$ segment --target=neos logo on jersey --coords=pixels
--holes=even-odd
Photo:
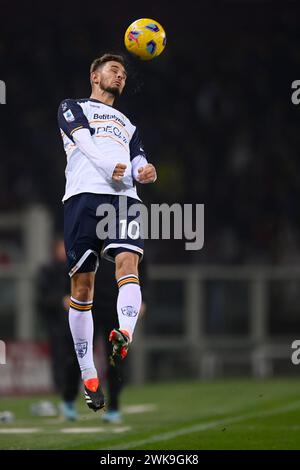
[[[95,136],[101,136],[101,134],[109,134],[116,138],[120,140],[125,144],[127,145],[129,144],[129,140],[128,139],[118,126],[108,125],[102,125],[94,127],[95,131]]]
[[[96,136],[101,136],[101,134],[109,134],[122,142],[127,145],[129,144],[129,133],[126,129],[126,125],[124,121],[120,117],[115,114],[105,114],[93,113],[93,120],[89,122],[90,126],[94,128]],[[122,126],[122,128],[119,127]]]

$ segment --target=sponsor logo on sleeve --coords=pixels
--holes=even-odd
[[[64,116],[67,122],[71,122],[75,121],[75,118],[71,110],[69,109],[63,113]]]

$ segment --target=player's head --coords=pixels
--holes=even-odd
[[[104,54],[99,58],[95,59],[92,63],[90,69],[90,77],[92,90],[98,89],[97,88],[112,94],[115,98],[121,95],[124,88],[127,76],[124,59],[121,55],[109,54]]]

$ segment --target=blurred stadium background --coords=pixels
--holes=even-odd
[[[184,241],[147,241],[146,249],[150,281],[146,315],[140,322],[130,360],[129,377],[132,384],[183,379],[208,379],[234,377],[268,378],[299,375],[299,370],[291,361],[291,343],[300,335],[300,247],[299,232],[300,210],[299,109],[291,103],[291,83],[299,77],[299,6],[294,2],[275,6],[270,2],[223,2],[217,8],[206,3],[192,4],[151,2],[146,9],[136,2],[117,2],[109,7],[65,2],[44,5],[30,0],[14,11],[11,2],[1,1],[1,17],[6,18],[1,27],[0,44],[0,77],[7,85],[7,104],[0,107],[1,164],[0,185],[0,339],[7,343],[7,366],[0,366],[0,394],[47,392],[51,386],[45,331],[36,304],[36,276],[41,265],[50,259],[52,241],[62,230],[62,204],[65,159],[56,121],[57,108],[63,98],[89,96],[88,68],[92,60],[106,51],[123,52],[123,33],[134,19],[145,16],[157,19],[166,29],[168,42],[164,54],[152,63],[140,63],[131,59],[128,89],[117,105],[139,124],[149,159],[158,167],[159,180],[155,185],[139,188],[145,203],[205,203],[205,242],[202,251],[184,251]]]

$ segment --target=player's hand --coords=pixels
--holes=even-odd
[[[125,171],[127,167],[125,164],[119,163],[115,166],[115,168],[112,177],[113,180],[116,181],[120,181],[124,175]]]
[[[155,167],[151,164],[148,164],[143,167],[140,167],[138,170],[138,176],[137,178],[139,182],[143,184],[152,183],[157,179],[157,175]]]

